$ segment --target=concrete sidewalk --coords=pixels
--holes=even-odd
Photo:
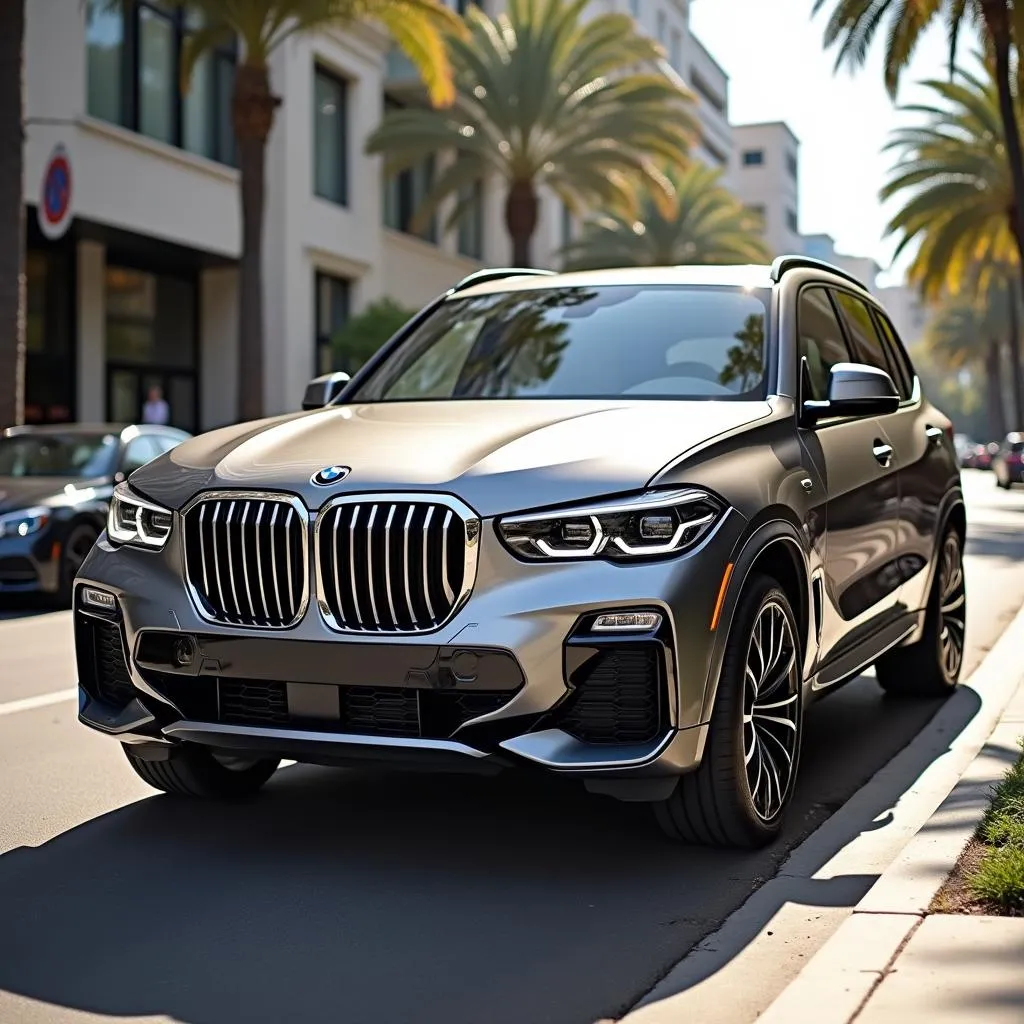
[[[1024,1023],[1024,918],[935,914],[928,911],[935,895],[941,889],[982,818],[995,785],[1019,755],[1018,739],[1024,734],[1024,684],[1011,699],[988,741],[941,805],[859,903],[852,914],[760,1018],[762,1024],[878,1024],[920,1020],[933,1024]]]

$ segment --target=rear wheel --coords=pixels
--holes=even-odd
[[[267,782],[279,764],[279,759],[244,759],[228,756],[217,756],[204,747],[188,746],[176,751],[173,758],[163,761],[150,761],[133,755],[130,745],[122,745],[131,768],[150,786],[169,794],[212,800],[240,799],[255,793]]]
[[[696,771],[681,778],[671,797],[653,806],[660,825],[670,837],[690,843],[751,848],[765,846],[778,835],[795,780],[802,732],[801,658],[796,619],[785,592],[768,576],[755,576],[742,594],[728,638],[703,761]]]
[[[963,662],[965,646],[966,592],[961,541],[957,532],[950,528],[944,537],[927,610],[924,630],[920,640],[913,644],[890,651],[876,663],[877,679],[885,691],[896,696],[919,697],[940,697],[949,695],[956,688]]]

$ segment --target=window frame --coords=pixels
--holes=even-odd
[[[832,286],[828,281],[807,281],[799,287],[796,298],[795,334],[796,380],[797,402],[796,417],[799,423],[802,419],[804,402],[812,399],[805,396],[805,364],[806,358],[801,351],[801,319],[803,298],[808,291],[818,289],[824,291],[830,308],[838,326],[841,340],[851,361],[854,353],[841,312],[832,293]],[[836,424],[849,422],[857,417],[839,416],[819,419],[815,424],[815,430]]]
[[[221,138],[222,112],[218,106],[217,74],[215,72],[208,113],[213,129],[213,156],[187,147],[185,143],[185,109],[187,98],[180,86],[181,59],[183,44],[195,30],[188,25],[188,11],[184,8],[167,8],[152,0],[134,0],[119,13],[121,21],[119,118],[114,122],[88,109],[88,61],[89,39],[85,39],[86,61],[86,114],[106,123],[112,123],[157,142],[226,166],[237,166],[237,148],[232,129],[227,139]],[[141,125],[142,91],[141,85],[143,68],[141,56],[142,22],[144,14],[161,19],[171,27],[173,42],[171,140],[163,139],[143,132]],[[216,72],[224,62],[230,63],[233,72],[237,70],[239,51],[238,41],[235,37],[230,44],[220,46],[210,51]],[[229,103],[227,122],[231,122]]]
[[[766,165],[765,154],[764,148],[758,148],[743,150],[740,158],[742,167],[762,167]],[[755,160],[750,158],[756,157]]]
[[[352,279],[318,267],[314,269],[313,316],[314,322],[313,343],[313,377],[318,376],[325,372],[334,372],[333,368],[326,371],[322,369],[322,356],[325,351],[331,352],[330,365],[334,368],[332,337],[321,332],[321,292],[324,285],[340,284],[344,286],[345,302],[345,324],[352,316]]]
[[[312,89],[313,107],[312,158],[312,193],[318,198],[344,208],[350,208],[350,185],[352,178],[349,165],[350,159],[349,130],[350,126],[350,82],[345,78],[318,60],[313,61]],[[319,78],[340,89],[339,115],[341,120],[341,150],[338,168],[340,183],[338,190],[340,197],[326,194],[320,190],[317,178],[319,135],[317,131],[319,116],[316,100],[317,84]]]

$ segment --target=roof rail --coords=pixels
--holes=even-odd
[[[834,274],[856,285],[865,291],[869,291],[866,285],[856,277],[843,269],[825,261],[801,255],[784,255],[776,258],[771,265],[770,278],[777,283],[786,272],[795,269],[813,269]]]
[[[474,272],[461,280],[449,290],[449,295],[479,284],[516,276],[555,276],[553,271],[540,269],[507,267],[508,268],[490,268]]]

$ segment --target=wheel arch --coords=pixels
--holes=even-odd
[[[811,617],[812,602],[807,557],[802,537],[789,518],[770,518],[753,527],[738,543],[732,561],[732,568],[721,603],[721,612],[715,625],[715,637],[704,690],[700,723],[707,723],[714,705],[725,647],[743,588],[753,573],[762,572],[776,580],[789,598],[797,618],[798,633],[804,660],[807,654],[812,626]]]

